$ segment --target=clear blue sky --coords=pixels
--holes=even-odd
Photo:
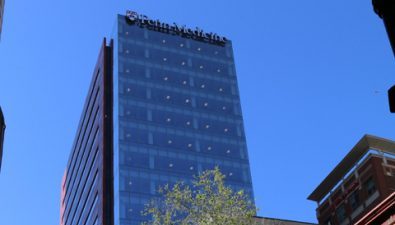
[[[270,0],[202,0],[196,1],[174,0],[115,0],[69,0],[65,1],[43,0],[7,0],[2,38],[0,44],[0,103],[5,113],[7,125],[3,166],[0,176],[0,225],[58,225],[59,215],[60,182],[66,165],[102,38],[110,35],[116,14],[131,9],[168,22],[180,22],[192,27],[197,26],[222,34],[233,40],[255,192],[256,202],[262,216],[308,221],[315,221],[315,203],[305,200],[308,195],[345,155],[356,142],[366,133],[394,139],[395,115],[389,113],[386,94],[387,89],[395,83],[395,63],[382,23],[373,12],[370,0],[336,0],[328,1],[306,0],[299,1],[291,0],[274,1]]]

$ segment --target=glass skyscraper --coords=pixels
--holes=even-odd
[[[198,28],[192,29],[176,24],[168,24],[128,11],[126,15],[118,15],[112,42],[109,46],[103,45],[82,117],[76,139],[66,171],[62,187],[61,224],[69,225],[84,224],[101,224],[136,225],[145,220],[141,213],[146,203],[155,196],[159,186],[183,181],[189,183],[194,175],[217,166],[226,176],[226,182],[236,190],[243,189],[253,199],[253,194],[249,163],[231,41],[214,33],[207,33]]]

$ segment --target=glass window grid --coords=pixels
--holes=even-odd
[[[210,153],[192,151],[187,154],[183,150],[175,149],[161,148],[157,146],[152,146],[148,147],[140,144],[134,143],[128,143],[132,149],[132,150],[126,148],[126,146],[122,152],[120,152],[122,156],[126,157],[130,155],[128,152],[136,152],[136,154],[144,154],[152,156],[161,155],[161,156],[176,155],[182,158],[190,159],[191,160],[195,160],[199,163],[218,162],[222,162],[222,164],[231,165],[235,167],[244,167],[243,165],[248,164],[248,160],[243,158],[229,157],[225,157],[222,155],[215,154],[215,150]],[[129,159],[120,159],[120,165],[127,165]],[[149,158],[149,168],[154,168],[153,162],[153,158]],[[140,165],[134,167],[137,168],[147,168],[148,165]],[[242,151],[245,150],[241,148],[238,150]],[[121,144],[126,145],[126,142]],[[131,166],[129,165],[128,167],[133,167]]]
[[[193,152],[188,152],[181,150],[175,149],[163,148],[156,146],[150,146],[134,143],[127,143],[121,142],[121,155],[126,156],[129,154],[128,152],[139,154],[148,154],[151,156],[169,156],[167,157],[176,156],[182,159],[195,160],[199,163],[220,163],[221,165],[232,166],[240,168],[248,168],[248,160],[239,158],[226,158],[222,156],[218,156],[214,154],[211,155],[200,152],[192,151]],[[120,163],[125,162],[126,158],[125,160],[120,160]],[[150,168],[153,167],[153,164],[150,164]],[[244,149],[239,148],[243,151]]]
[[[119,53],[119,57],[124,60],[133,60],[141,62],[148,64],[169,68],[176,69],[180,71],[191,71],[202,74],[210,74],[213,76],[228,78],[234,78],[234,65],[220,64],[207,60],[201,60],[185,57],[180,57],[180,55],[173,53],[168,53],[159,51],[155,52],[149,51],[147,50],[143,58],[141,55],[133,57],[132,58],[133,54],[125,54],[124,51],[127,53],[131,50],[123,50]]]
[[[236,144],[241,143],[245,144],[245,137],[231,137],[220,135],[205,134],[204,132],[195,132],[188,130],[190,129],[185,129],[181,130],[173,127],[168,127],[155,125],[150,123],[140,123],[125,121],[124,122],[121,118],[120,122],[120,140],[123,140],[125,135],[124,133],[125,129],[138,129],[145,130],[148,132],[159,132],[166,133],[170,135],[178,135],[209,141],[218,142],[226,144]]]
[[[120,164],[124,167],[142,168],[143,169],[154,169],[155,166],[152,161],[157,156],[163,156],[171,158],[176,158],[182,160],[195,160],[199,164],[206,164],[208,163],[215,164],[242,169],[248,171],[248,160],[239,158],[226,158],[222,156],[218,156],[214,154],[211,155],[200,152],[186,152],[181,150],[175,149],[162,148],[157,146],[147,146],[135,143],[127,143],[121,142],[121,148],[120,152],[123,157],[132,156],[133,161],[133,154],[138,154],[139,156],[144,155],[150,159],[149,164],[149,168],[148,165],[144,166],[134,166],[128,164],[128,159],[120,160]]]
[[[217,143],[222,143],[235,145],[233,144],[237,143],[243,145],[245,148],[245,138],[244,134],[237,138],[238,142],[235,141],[235,139],[229,140],[229,137],[222,137],[222,135],[210,135],[205,132],[202,132],[198,130],[186,129],[181,129],[177,127],[171,126],[163,126],[162,124],[158,124],[150,122],[146,122],[139,120],[126,120],[121,117],[120,122],[122,127],[128,127],[129,129],[134,128],[147,129],[145,130],[165,132],[169,134],[178,135],[182,135],[188,137],[194,137],[194,138]],[[243,158],[247,156],[246,151],[241,152],[241,157]],[[236,123],[240,123],[237,120]],[[241,124],[238,125],[241,126]]]
[[[196,88],[190,89],[194,86],[186,86],[166,85],[166,83],[156,82],[148,82],[145,80],[128,79],[120,78],[121,84],[120,90],[123,95],[125,93],[125,89],[129,84],[129,86],[138,85],[140,89],[143,87],[152,89],[156,90],[160,90],[169,91],[169,93],[173,93],[184,94],[190,95],[194,97],[199,97],[206,98],[210,100],[223,101],[229,103],[240,104],[238,100],[238,96],[230,95],[226,95],[219,92],[209,91],[208,93],[200,88]],[[211,81],[207,81],[208,84]],[[188,78],[184,80],[189,80]]]
[[[127,168],[122,168],[120,171],[120,182],[121,192],[135,193],[142,196],[146,198],[150,198],[152,196],[160,196],[157,191],[159,187],[162,187],[167,184],[171,186],[175,184],[180,181],[182,181],[186,184],[191,185],[190,176],[181,174],[159,174],[154,171],[145,170],[140,168],[132,171]],[[240,183],[227,179],[226,182],[227,184],[231,184],[234,190],[241,189],[247,183]]]
[[[198,112],[204,113],[209,115],[228,116],[241,116],[241,110],[239,102],[228,102],[205,98],[206,97],[192,96],[192,95],[176,93],[177,92],[164,91],[160,89],[154,89],[150,88],[146,90],[146,98],[142,95],[135,94],[121,93],[119,95],[120,100],[129,101],[141,101],[145,103],[150,102],[151,104],[155,104],[163,106],[173,106],[170,108],[185,110],[189,109]],[[147,97],[151,94],[150,98]]]
[[[144,75],[139,70],[139,73],[133,72],[133,68],[137,66],[138,67],[141,65],[137,64],[133,64],[132,66],[125,68],[121,68],[125,71],[120,73],[121,79],[130,81],[147,83],[151,85],[156,84],[161,87],[163,86],[168,87],[169,85],[173,86],[177,89],[185,89],[189,87],[193,87],[195,88],[194,92],[198,92],[210,95],[214,95],[218,97],[225,96],[233,97],[234,96],[238,97],[238,91],[233,82],[228,80],[211,79],[207,77],[202,78],[198,76],[194,76],[189,73],[180,73],[178,70],[177,72],[170,70],[161,70],[163,74],[168,74],[169,80],[174,79],[174,75],[181,77],[182,76],[186,76],[182,81],[187,81],[187,84],[181,83],[181,79],[179,83],[171,82],[163,80],[158,80],[154,78],[147,76],[148,71],[144,71]],[[215,90],[211,88],[213,85],[210,86],[208,85],[206,90],[204,90],[200,87],[204,80],[206,84],[214,83],[218,88],[224,89],[224,91]],[[158,68],[152,68],[148,69],[151,71],[158,70]]]
[[[142,119],[143,115],[137,115],[142,118],[136,118],[135,115],[130,116],[124,115],[120,115],[120,121],[127,123],[131,122],[135,124],[150,125],[155,125],[158,127],[169,128],[173,129],[188,130],[203,134],[208,133],[220,136],[232,137],[236,137],[244,138],[244,134],[242,131],[241,124],[234,121],[230,123],[226,122],[221,122],[214,120],[201,119],[190,117],[184,117],[183,119],[183,114],[179,114],[170,112],[160,111],[147,111]],[[151,120],[148,119],[148,114],[149,112],[158,114],[163,113],[163,118],[156,117]],[[125,113],[132,112],[134,111],[132,109]]]
[[[229,105],[221,104],[222,105],[214,104],[218,102],[206,101],[199,101],[200,105],[199,104],[199,108],[187,105],[183,108],[182,101],[178,102],[166,103],[168,102],[163,103],[159,100],[155,101],[151,101],[148,103],[146,103],[145,99],[139,98],[134,98],[133,99],[131,95],[130,98],[124,102],[129,105],[129,102],[139,102],[148,105],[155,105],[159,107],[161,107],[161,109],[167,109],[172,108],[175,110],[187,112],[192,110],[190,109],[194,109],[195,113],[197,113],[203,118],[210,117],[208,118],[213,118],[215,120],[220,117],[226,115],[226,117],[233,117],[236,119],[240,118],[241,115],[236,115],[235,113],[231,113],[229,109],[225,115],[225,113],[221,113],[221,107],[226,107],[227,111],[230,106],[232,105],[228,104]],[[206,103],[207,103],[209,108],[203,108]],[[194,98],[191,98],[191,101],[194,101]],[[163,96],[164,99],[167,96]],[[119,96],[122,97],[126,97],[124,96]],[[172,97],[171,94],[170,97]],[[173,111],[176,112],[178,111]]]
[[[189,88],[194,86],[192,85],[187,88],[188,86],[183,85],[178,86],[174,85],[169,86],[167,82],[154,82],[147,80],[143,80],[125,77],[123,77],[119,79],[121,83],[130,84],[135,84],[147,87],[156,88],[164,90],[168,90],[174,92],[193,94],[195,96],[199,96],[206,97],[212,99],[221,100],[229,102],[235,101],[238,102],[238,96],[236,95],[227,94],[227,95],[222,93],[218,91],[218,92],[211,91],[207,93],[207,91],[203,91],[200,87],[195,87],[194,89]],[[194,81],[193,77],[192,79],[186,78],[185,80],[194,82]],[[211,82],[210,80],[206,80],[207,83]],[[228,90],[232,88],[228,86]],[[169,74],[169,77],[171,77],[171,74]],[[226,88],[226,86],[223,87]]]
[[[221,63],[226,62],[231,64],[228,68],[227,72],[231,75],[235,74],[233,61],[233,57],[222,59],[224,58],[218,56],[212,57],[208,57],[199,54],[207,54],[206,47],[214,47],[203,43],[195,43],[194,41],[187,39],[181,39],[177,37],[176,43],[180,39],[182,43],[184,40],[186,45],[175,50],[164,46],[170,46],[174,49],[173,36],[169,37],[166,43],[161,43],[160,38],[161,34],[158,34],[158,38],[152,40],[156,43],[145,45],[153,48],[160,49],[164,51],[173,52],[179,54],[184,52],[192,58],[207,59]],[[236,84],[236,76],[224,77],[220,77],[210,73],[202,73],[199,71],[186,71],[182,69],[176,69],[165,66],[159,66],[143,60],[131,59],[131,56],[123,57],[119,54],[119,58],[127,58],[127,60],[143,66],[157,68],[168,71],[182,72],[193,77],[207,78],[209,80],[214,80],[227,82],[232,85],[231,90],[238,97],[238,92]],[[148,106],[157,109],[163,109],[171,111],[184,113],[188,115],[199,116],[221,120],[222,120],[221,115],[217,113],[207,112],[191,112],[193,111],[175,107],[171,107],[163,105],[155,106],[155,104],[150,103],[146,104],[139,100],[121,100],[120,98],[119,105],[139,105],[143,107]],[[120,200],[126,200],[128,207],[133,207],[133,204],[141,203],[145,200],[151,199],[152,195],[147,195],[135,193],[129,193],[126,195],[121,192]],[[124,17],[120,16],[119,29],[125,31],[134,32],[130,30],[140,30],[139,37],[137,43],[144,45],[142,41],[147,42],[150,40],[151,34],[156,34],[154,31],[149,31],[145,29],[138,29],[130,27],[123,27]],[[140,223],[142,218],[138,215],[126,216],[126,219],[121,219],[121,224],[136,225]],[[253,201],[252,196],[251,183],[244,183],[240,184],[232,184],[231,186],[237,189],[242,189],[246,190],[246,193],[251,193],[251,198]],[[225,121],[241,120],[241,115],[240,104],[237,104],[235,109],[240,115],[227,115]],[[249,171],[248,160],[245,161],[244,175],[249,175]],[[151,146],[144,146],[145,150],[150,152],[151,155],[154,150]],[[231,47],[226,49],[228,56],[234,56]],[[208,156],[207,162],[212,164],[215,160],[213,156]],[[121,68],[120,69],[119,77],[127,76]],[[165,153],[175,157],[175,153],[164,152],[161,148],[161,155]],[[203,46],[201,51],[196,51],[196,47],[201,45]],[[157,129],[163,131],[167,131],[167,128],[162,127]],[[172,178],[179,181],[181,176],[177,176]],[[222,162],[225,158],[222,156],[217,159]],[[131,144],[131,146],[127,146],[128,149],[137,147]],[[119,151],[122,152],[123,147],[122,142]],[[239,144],[245,147],[245,141]],[[169,172],[161,176],[169,176]],[[138,125],[138,127],[142,128],[147,126]],[[152,176],[158,176],[156,171]],[[134,35],[129,35],[128,38],[129,38]],[[140,171],[145,169],[136,169]],[[123,34],[118,35],[123,37]],[[122,41],[122,38],[117,39]],[[126,168],[130,171],[131,168]],[[144,79],[142,77],[137,79]],[[136,172],[135,168],[132,169]]]
[[[149,81],[149,84],[158,84],[159,87],[166,87],[170,86],[177,87],[183,90],[191,90],[191,88],[198,92],[205,94],[209,94],[217,96],[226,96],[231,97],[236,96],[237,91],[234,85],[225,82],[205,79],[191,77],[185,74],[178,73],[172,72],[164,72],[161,70],[160,74],[155,74],[151,69],[149,77],[147,75],[148,71],[133,72],[133,65],[127,68],[127,72],[123,73],[122,80],[128,80],[137,82],[140,81]]]
[[[186,184],[191,184],[191,177],[187,175],[183,174],[171,173],[157,173],[157,171],[138,168],[138,169],[132,171],[128,168],[122,168],[120,172],[121,175],[120,180],[121,192],[135,194],[149,198],[153,196],[158,196],[157,189],[158,191],[158,187],[162,187],[167,184],[171,186],[178,182],[182,181]],[[247,193],[252,192],[252,188],[246,188],[246,186],[251,185],[251,183],[245,182],[238,182],[234,180],[230,179],[225,179],[226,184],[231,186],[232,190],[237,190],[244,189]],[[149,186],[148,190],[139,190],[137,186],[136,189],[132,189],[133,183],[139,179],[145,180],[145,182],[149,180]]]
[[[210,53],[217,56],[222,56],[227,58],[231,57],[231,52],[229,48],[230,44],[223,46],[215,45],[204,42],[198,41],[191,41],[190,39],[177,36],[166,36],[159,32],[153,31],[147,31],[147,41],[155,44],[156,45],[170,46],[172,49],[177,48],[187,48],[192,51],[196,51],[198,54],[209,55]],[[134,27],[127,27],[130,29],[137,29]],[[206,51],[209,49],[211,51]]]
[[[152,50],[146,47],[144,57],[137,57],[133,57],[133,54],[124,54],[128,50],[121,48],[118,51],[120,61],[132,61],[146,64],[147,65],[159,66],[170,69],[187,72],[194,72],[200,74],[209,74],[214,77],[217,77],[235,79],[235,65],[230,63],[217,62],[217,61],[210,59],[203,59],[195,58],[192,56],[179,54],[179,52],[168,51]],[[210,69],[197,67],[195,66],[205,65],[212,69]]]
[[[159,156],[164,151],[182,156],[187,152],[190,157],[195,159],[199,159],[206,160],[211,157],[216,160],[223,160],[231,162],[244,163],[248,162],[242,153],[246,150],[244,148],[236,147],[238,146],[225,145],[226,147],[231,146],[232,154],[226,155],[228,148],[221,148],[221,145],[217,143],[213,143],[209,146],[211,146],[211,150],[207,150],[208,148],[198,151],[196,147],[192,149],[188,149],[174,148],[164,146],[154,145],[149,145],[147,144],[128,141],[121,141],[121,143],[125,145],[135,146],[141,146],[145,147],[149,146],[153,151],[158,152]],[[132,166],[137,167],[147,167],[149,164],[152,168],[151,161],[147,161],[145,166],[143,162],[139,162],[132,165]],[[129,161],[127,159],[121,159],[120,162],[124,164]],[[195,142],[197,146],[200,142]],[[207,147],[207,145],[204,146]]]
[[[121,171],[132,171],[135,173],[145,174],[149,174],[150,178],[148,178],[158,182],[159,183],[169,182],[169,185],[174,184],[181,181],[184,182],[190,182],[194,175],[200,174],[203,168],[211,169],[213,167],[204,167],[204,164],[196,164],[200,169],[195,168],[194,172],[188,173],[178,170],[165,170],[162,168],[138,168],[130,167],[123,165],[119,166]],[[225,182],[233,187],[245,187],[252,184],[248,177],[244,178],[244,174],[249,171],[238,168],[234,168],[221,165],[218,165],[222,173],[227,176]],[[122,188],[126,191],[132,192],[136,192],[139,190],[133,191],[129,191],[127,185],[129,184],[127,183],[134,175],[127,175],[120,173],[120,175],[123,180],[120,180],[120,188]],[[151,187],[151,183],[148,191],[144,191],[144,194],[148,195],[150,194],[154,194],[157,189],[157,185],[154,183]],[[229,172],[238,173],[240,177],[235,179],[229,176]],[[175,159],[171,159],[174,161],[168,161],[173,163],[180,162]],[[158,180],[161,176],[162,182]]]
[[[158,65],[156,64],[150,63],[150,61],[145,60],[141,60],[126,58],[121,56],[119,59],[120,63],[119,68],[120,66],[119,71],[122,76],[126,73],[126,69],[124,65],[122,64],[131,64],[148,68],[160,69],[164,71],[172,72],[181,74],[190,75],[188,76],[203,78],[208,80],[212,80],[230,83],[231,84],[236,84],[237,80],[236,81],[236,77],[226,77],[218,76],[214,74],[206,73],[201,73],[189,70],[183,70],[171,67]]]
[[[224,118],[223,115],[219,115],[216,113],[199,112],[183,109],[185,108],[178,108],[169,106],[150,103],[150,102],[134,100],[126,99],[120,99],[120,103],[121,103],[119,106],[121,109],[125,107],[142,107],[147,109],[154,110],[169,112],[172,112],[185,115],[188,116],[192,116],[198,119],[201,118],[214,120],[223,122],[234,123],[242,124],[241,116],[233,115],[228,115]]]
[[[211,49],[212,54],[205,54],[210,47],[205,46],[205,47],[201,46],[201,49],[203,49],[206,51],[197,51],[198,47],[194,48],[195,47],[188,47],[192,42],[188,40],[183,43],[180,40],[180,44],[184,44],[184,47],[175,48],[170,45],[164,44],[160,41],[147,41],[147,39],[141,39],[137,38],[137,39],[130,38],[130,36],[120,35],[119,38],[120,43],[127,44],[135,45],[143,48],[147,48],[160,50],[168,52],[173,52],[197,58],[200,58],[223,63],[233,63],[233,53],[231,49],[231,43],[225,47],[220,47],[224,50],[228,52],[229,56],[221,57],[220,51],[217,49]],[[216,50],[219,54],[215,54]],[[123,47],[122,45],[119,47]]]

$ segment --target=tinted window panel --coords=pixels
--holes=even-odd
[[[124,108],[123,112],[124,118],[135,120],[147,120],[147,110],[146,108],[136,107],[132,107],[128,106]]]
[[[139,65],[137,65],[130,63],[124,63],[120,62],[121,64],[121,72],[123,72],[124,76],[134,79],[146,79],[146,71],[144,67]]]
[[[207,111],[212,111],[220,113],[224,113],[231,114],[233,113],[233,104],[231,103],[222,102],[209,99],[201,98],[198,97],[197,100],[197,107],[200,109]]]
[[[129,142],[141,144],[148,144],[148,132],[143,130],[133,129],[126,129],[124,132],[125,140]]]
[[[149,155],[147,154],[141,153],[125,152],[124,155],[123,161],[122,161],[124,165],[132,167],[134,167],[149,168]]]
[[[200,150],[205,153],[214,155],[223,156],[231,158],[241,158],[240,149],[235,145],[219,143],[201,140],[200,142],[199,140],[200,146]]]
[[[199,122],[199,130],[203,132],[207,132],[219,134],[223,135],[236,136],[237,136],[237,127],[233,124],[223,122],[212,120],[204,119],[200,119]]]
[[[146,88],[135,84],[125,84],[123,88],[123,93],[129,97],[139,98],[144,99],[146,98]]]
[[[167,85],[172,85],[182,87],[188,87],[189,85],[189,77],[186,75],[168,71],[153,69],[151,72],[151,78],[156,81],[160,82]]]
[[[178,173],[189,174],[195,174],[197,171],[197,166],[196,162],[190,160],[174,159],[176,158],[161,157],[159,156],[155,158],[155,168],[158,169],[162,170],[173,171]]]
[[[221,172],[222,173],[226,176],[225,180],[227,181],[240,182],[244,182],[242,171],[240,168],[235,168],[227,166],[219,165],[218,166]],[[203,164],[203,170],[211,170],[215,168],[215,166],[208,164]]]
[[[204,92],[208,92],[207,91],[214,93],[229,94],[231,94],[231,89],[229,85],[225,83],[216,81],[198,78],[196,78],[194,79],[195,83],[195,87],[200,90]]]
[[[152,100],[162,103],[167,104],[171,104],[186,107],[191,107],[192,105],[191,97],[180,93],[176,93],[168,91],[155,89],[152,89]]]
[[[153,121],[160,124],[167,125],[175,127],[179,127],[184,128],[193,129],[193,117],[175,113],[162,111],[153,111]]]
[[[154,145],[161,146],[159,147],[173,148],[183,150],[190,150],[190,151],[195,149],[195,142],[193,138],[186,137],[182,136],[167,134],[159,133],[155,133],[154,136]]]
[[[125,43],[120,46],[121,53],[126,57],[131,58],[141,59],[145,58],[145,49],[139,46],[127,43]]]

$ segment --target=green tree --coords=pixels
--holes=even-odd
[[[213,170],[209,170],[194,178],[191,187],[181,182],[176,184],[172,187],[166,185],[159,189],[160,198],[152,200],[141,214],[152,217],[151,221],[143,223],[143,225],[251,225],[255,223],[253,217],[256,213],[256,208],[243,191],[235,192],[224,184],[225,177],[217,167]]]

